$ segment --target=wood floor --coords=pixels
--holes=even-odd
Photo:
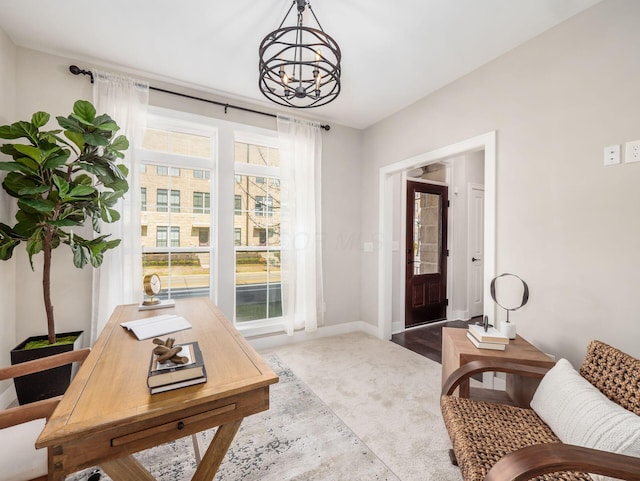
[[[441,364],[442,358],[441,348],[442,342],[442,328],[447,327],[466,328],[470,322],[475,322],[481,318],[474,318],[469,321],[452,321],[436,325],[427,325],[411,329],[401,333],[392,335],[391,341],[415,352]]]

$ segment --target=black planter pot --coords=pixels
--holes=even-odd
[[[19,404],[22,405],[64,394],[70,383],[72,375],[72,365],[65,365],[45,371],[14,378],[14,382]],[[23,350],[24,346],[30,341],[46,339],[48,336],[34,336],[27,339],[10,351],[12,365],[46,357],[57,354],[74,350],[81,347],[82,335],[83,331],[58,334],[55,337],[70,336],[78,336],[73,344],[49,346],[37,349]]]

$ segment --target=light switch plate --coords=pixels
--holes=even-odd
[[[620,164],[621,160],[620,155],[620,144],[616,145],[609,146],[604,148],[604,165],[607,166],[611,165]]]
[[[625,144],[625,163],[640,162],[640,139],[635,141],[630,141]]]

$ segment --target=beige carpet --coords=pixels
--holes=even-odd
[[[383,341],[362,333],[349,334],[324,338],[263,351],[276,353],[289,367],[371,450],[401,481],[458,481],[462,479],[458,469],[450,464],[448,453],[450,443],[440,414],[439,401],[441,368],[439,364],[388,341]]]

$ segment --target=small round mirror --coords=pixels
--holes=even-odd
[[[507,311],[507,324],[509,321],[509,313],[519,309],[527,303],[529,298],[529,289],[527,283],[515,274],[505,273],[494,278],[491,282],[490,289],[492,298],[496,304]]]

